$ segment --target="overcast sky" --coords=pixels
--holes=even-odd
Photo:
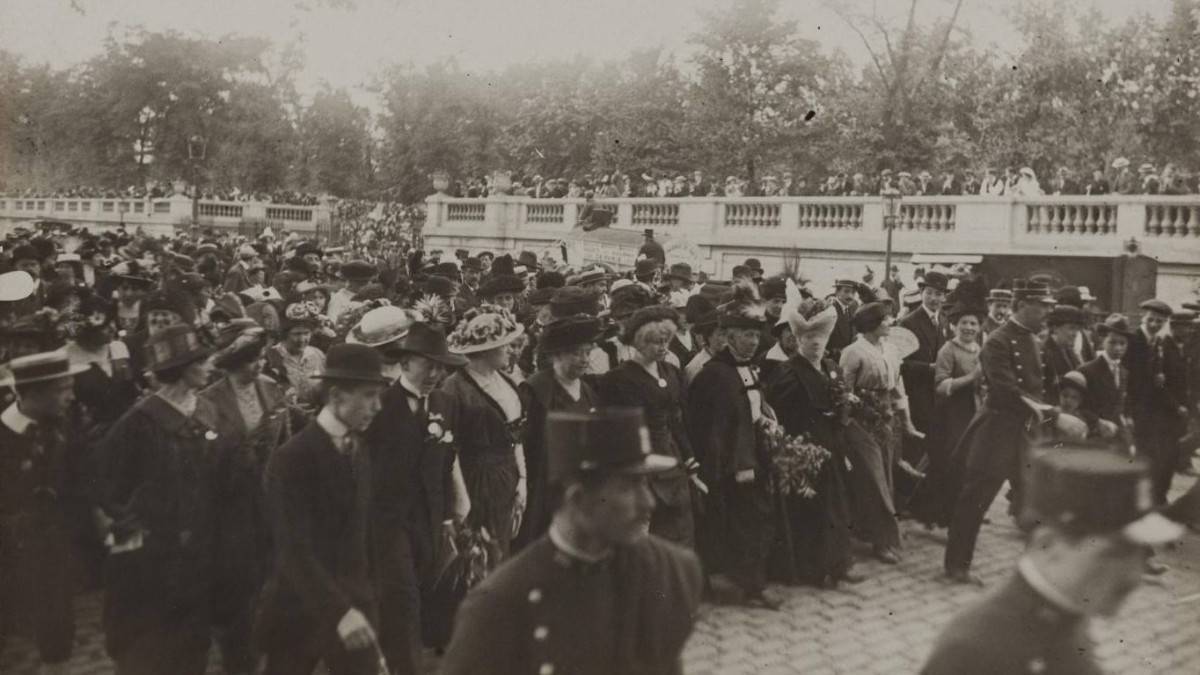
[[[599,60],[618,58],[633,50],[660,45],[677,52],[685,48],[687,37],[700,26],[699,12],[726,4],[725,0],[357,0],[357,10],[333,9],[305,0],[73,0],[0,0],[0,46],[32,62],[46,62],[62,68],[85,60],[100,52],[108,31],[140,25],[155,31],[171,29],[187,34],[214,37],[232,33],[269,37],[279,44],[302,39],[308,60],[300,85],[308,92],[322,81],[355,89],[387,63],[425,63],[455,56],[465,68],[476,73],[536,59],[567,59],[580,55]],[[867,57],[854,34],[817,0],[786,0],[786,14],[800,20],[801,34],[839,48],[858,61]],[[1002,43],[1010,38],[999,9],[1018,0],[966,0],[962,23],[980,40]],[[1126,18],[1138,10],[1165,17],[1171,0],[1082,0],[1093,3],[1114,20]],[[947,13],[951,0],[922,0],[927,11]],[[899,0],[879,0],[880,7],[907,6]]]

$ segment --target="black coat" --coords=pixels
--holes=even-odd
[[[851,321],[857,307],[857,303],[851,303],[850,307],[844,308],[837,301],[831,303],[837,313],[837,321],[826,347],[829,357],[836,360],[840,355],[841,350],[854,341],[856,334]]]
[[[693,626],[703,586],[700,566],[692,553],[651,536],[635,544],[618,547],[610,559],[589,566],[561,553],[547,537],[540,538],[473,589],[462,604],[452,640],[440,668],[443,675],[474,675],[551,672],[579,675],[673,675],[682,673],[680,655]]]
[[[939,312],[936,325],[922,306],[918,307],[900,320],[900,325],[914,333],[919,340],[919,348],[905,358],[901,366],[901,372],[908,398],[911,417],[917,429],[927,433],[931,430],[936,399],[934,377],[934,369],[938,353],[951,334],[944,311]]]
[[[1009,675],[1015,673],[1033,673],[1083,675],[1100,675],[1101,671],[1091,655],[1092,645],[1086,618],[1065,613],[1040,595],[1018,574],[997,593],[954,619],[940,637],[921,671],[922,675]]]
[[[1047,403],[1058,404],[1059,382],[1064,375],[1074,370],[1078,370],[1081,364],[1073,349],[1073,345],[1059,345],[1052,336],[1048,336],[1042,346],[1042,350],[1044,374],[1045,399]]]
[[[367,477],[371,476],[369,452],[359,451],[353,457],[341,454],[326,431],[314,420],[285,444],[273,451],[266,469],[266,500],[276,551],[275,564],[264,590],[255,631],[263,648],[267,653],[308,643],[328,643],[338,623],[349,609],[355,608],[372,618],[375,600],[368,573],[367,536],[370,487]]]
[[[1128,392],[1132,409],[1135,414],[1154,411],[1174,413],[1175,409],[1187,402],[1186,370],[1177,344],[1173,337],[1160,337],[1154,344],[1149,340],[1144,331],[1138,328],[1129,341],[1129,346],[1124,358],[1124,363],[1130,374]],[[1157,373],[1164,374],[1165,383],[1161,388],[1153,381]]]
[[[1107,362],[1103,356],[1099,356],[1079,367],[1079,372],[1083,374],[1087,381],[1087,395],[1084,402],[1084,409],[1102,419],[1123,426],[1122,417],[1128,414],[1127,390],[1129,379],[1129,372],[1123,365],[1119,366],[1122,373],[1119,387]]]

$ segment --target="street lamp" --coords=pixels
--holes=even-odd
[[[199,135],[193,135],[188,139],[187,144],[188,157],[191,165],[192,173],[191,181],[193,194],[192,205],[192,230],[194,234],[198,226],[198,206],[199,198],[198,169],[199,163],[205,160],[207,142],[205,138]]]
[[[882,190],[880,194],[882,201],[884,226],[887,232],[885,262],[885,281],[890,280],[891,272],[892,242],[895,223],[899,211],[902,195],[899,190],[891,187]]]

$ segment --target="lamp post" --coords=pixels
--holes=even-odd
[[[199,186],[198,182],[199,170],[199,163],[205,160],[207,140],[199,135],[192,135],[187,142],[187,149],[192,171],[192,225],[193,236],[198,228],[198,218]]]
[[[893,232],[902,196],[899,190],[890,187],[882,190],[880,194],[883,206],[883,221],[887,234],[886,238],[885,271],[885,281],[891,281],[891,265]]]

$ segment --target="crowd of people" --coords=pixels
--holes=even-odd
[[[46,190],[30,188],[24,190],[0,193],[0,196],[12,198],[73,199],[149,199],[167,198],[177,195],[192,197],[190,187],[178,192],[174,183],[159,181],[140,186],[117,189],[80,185]],[[288,190],[262,191],[244,191],[237,187],[227,188],[207,187],[201,190],[201,199],[223,201],[260,202],[284,205],[315,206],[322,202],[322,197],[304,192]]]
[[[1038,279],[986,281],[968,267],[924,271],[912,293],[894,280],[839,279],[830,290],[765,275],[751,258],[726,281],[701,280],[688,264],[669,260],[649,231],[634,268],[622,273],[600,264],[571,267],[531,254],[427,251],[385,229],[333,251],[294,235],[253,240],[208,230],[155,239],[141,234],[15,230],[0,253],[0,360],[7,365],[0,435],[0,604],[5,630],[31,633],[47,671],[64,673],[73,648],[74,595],[80,587],[103,588],[105,646],[119,673],[203,673],[214,642],[226,673],[311,673],[320,661],[333,673],[421,673],[425,647],[443,650],[443,673],[675,672],[701,597],[771,611],[781,606],[773,584],[806,584],[828,589],[863,581],[855,550],[894,565],[904,558],[900,518],[949,529],[943,573],[947,583],[971,584],[975,539],[1005,481],[1012,513],[1043,545],[1028,565],[1048,570],[1079,533],[1124,532],[1126,548],[1078,553],[1135,561],[1139,575],[1166,571],[1143,552],[1196,523],[1198,490],[1166,503],[1176,473],[1191,472],[1200,421],[1200,305],[1147,300],[1136,317],[1107,312],[1085,287],[1050,287]],[[1122,579],[1058,590],[1074,603],[1111,596],[1105,612],[1133,587]],[[1019,470],[1046,442],[1078,448],[1080,461],[1038,459],[1033,479]],[[930,672],[960,672],[964,632],[934,656]],[[1107,480],[1105,509],[1079,510],[1100,489],[1074,490],[1099,476]],[[1157,529],[1132,527],[1159,510]],[[1022,571],[1039,590],[1051,582]],[[1146,479],[1146,503],[1132,498]]]
[[[1117,157],[1110,166],[1082,172],[1065,166],[1056,167],[1052,176],[1039,178],[1031,167],[991,167],[958,169],[940,172],[883,169],[877,173],[841,171],[823,178],[789,170],[765,173],[752,181],[744,176],[729,175],[723,180],[712,180],[701,170],[675,176],[662,171],[631,176],[620,171],[603,175],[589,175],[572,179],[517,176],[502,190],[507,194],[538,198],[688,197],[817,196],[861,196],[878,195],[884,190],[893,189],[905,196],[969,195],[1004,196],[1136,194],[1182,195],[1200,192],[1200,173],[1186,171],[1171,162],[1160,168],[1147,161],[1134,169],[1127,158]],[[454,183],[449,192],[450,196],[480,198],[498,192],[491,176],[482,176]]]

